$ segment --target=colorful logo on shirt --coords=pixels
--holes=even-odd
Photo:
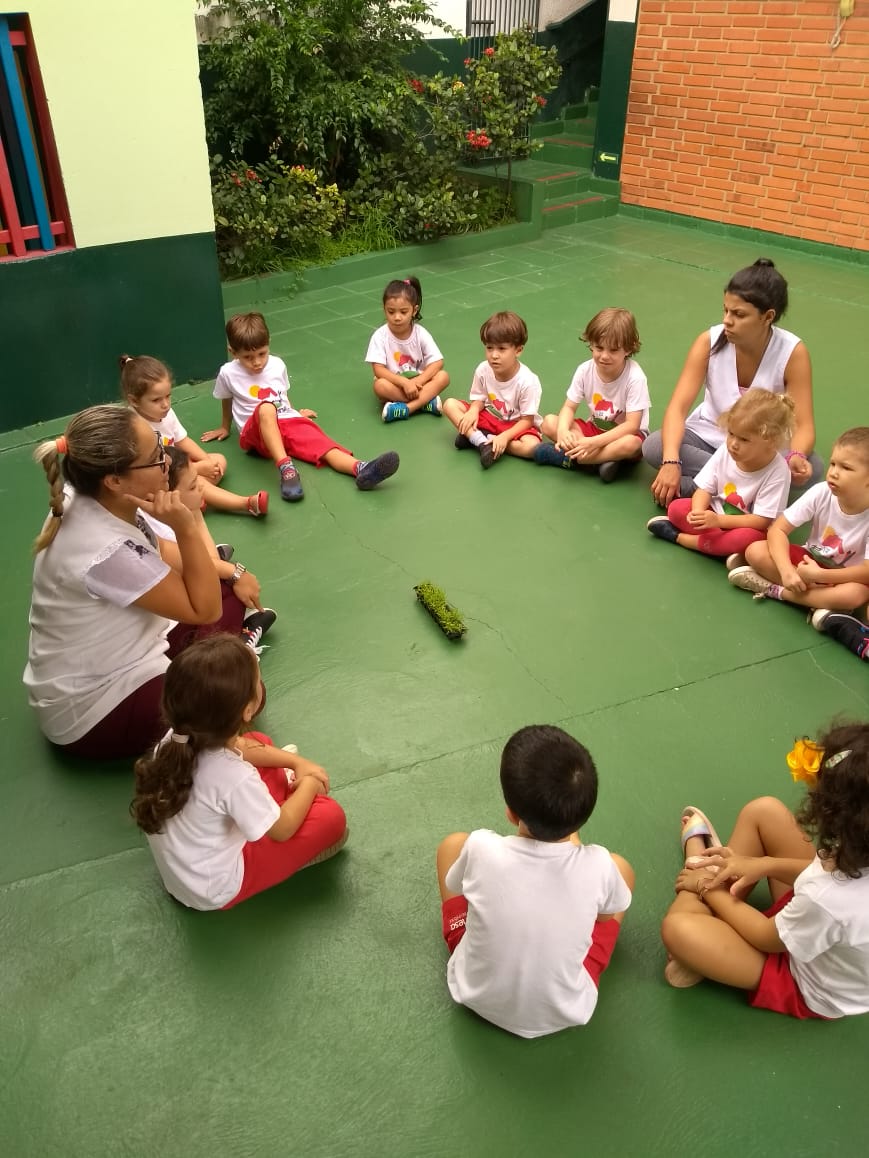
[[[592,399],[592,417],[596,425],[605,430],[611,429],[619,423],[624,417],[623,413],[616,410],[612,402],[596,392]]]
[[[748,508],[745,502],[738,493],[736,487],[733,483],[726,483],[723,489],[722,496],[722,502],[725,514],[742,515],[748,513]]]
[[[392,353],[398,368],[398,372],[401,373],[416,369],[414,360],[411,356],[404,352],[396,351]]]
[[[270,387],[253,385],[249,388],[248,395],[261,402],[280,398],[278,393]]]
[[[160,435],[162,444],[165,447],[169,447],[174,446],[174,439],[170,436],[163,434]]]
[[[806,544],[806,549],[810,555],[820,566],[828,568],[842,568],[853,555],[853,552],[846,552],[842,540],[833,527],[828,525],[825,529],[820,544]]]
[[[487,399],[486,406],[486,410],[490,412],[494,416],[502,420],[507,420],[507,407],[504,401],[498,398],[495,394],[489,393]]]

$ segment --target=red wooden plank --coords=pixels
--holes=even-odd
[[[27,43],[27,39],[25,33],[21,31],[10,30],[9,38],[10,44],[14,47],[24,47]]]
[[[0,204],[6,224],[13,255],[20,256],[25,253],[24,239],[22,233],[18,211],[4,150],[0,140]]]

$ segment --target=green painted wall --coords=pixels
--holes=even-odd
[[[611,179],[619,178],[636,28],[635,22],[609,20],[606,29],[594,151],[593,172],[595,176]]]
[[[25,0],[20,9],[29,15],[51,115],[76,243],[79,248],[148,238],[199,233],[213,228],[203,113],[199,85],[193,0],[90,0]]]
[[[4,431],[67,414],[89,405],[118,398],[117,356],[123,352],[148,353],[167,361],[179,381],[212,377],[224,358],[223,318],[213,233],[205,233],[86,248],[44,258],[0,263],[0,347],[3,351],[3,389],[0,393],[0,430]]]

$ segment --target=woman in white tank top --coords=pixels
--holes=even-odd
[[[823,477],[823,464],[813,453],[815,434],[813,410],[811,365],[807,349],[797,336],[776,326],[788,305],[787,283],[770,260],[762,258],[734,275],[724,290],[724,323],[701,333],[693,343],[665,413],[661,430],[650,435],[643,445],[643,456],[658,472],[650,488],[657,504],[666,507],[675,496],[689,497],[695,488],[693,479],[725,437],[717,421],[750,387],[789,394],[795,405],[795,431],[789,447],[783,450],[791,472],[792,486],[800,489]],[[700,405],[688,413],[702,386],[705,390]]]

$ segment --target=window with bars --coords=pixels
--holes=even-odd
[[[28,18],[21,14],[0,14],[0,261],[45,255],[73,247],[74,243],[48,109]]]

